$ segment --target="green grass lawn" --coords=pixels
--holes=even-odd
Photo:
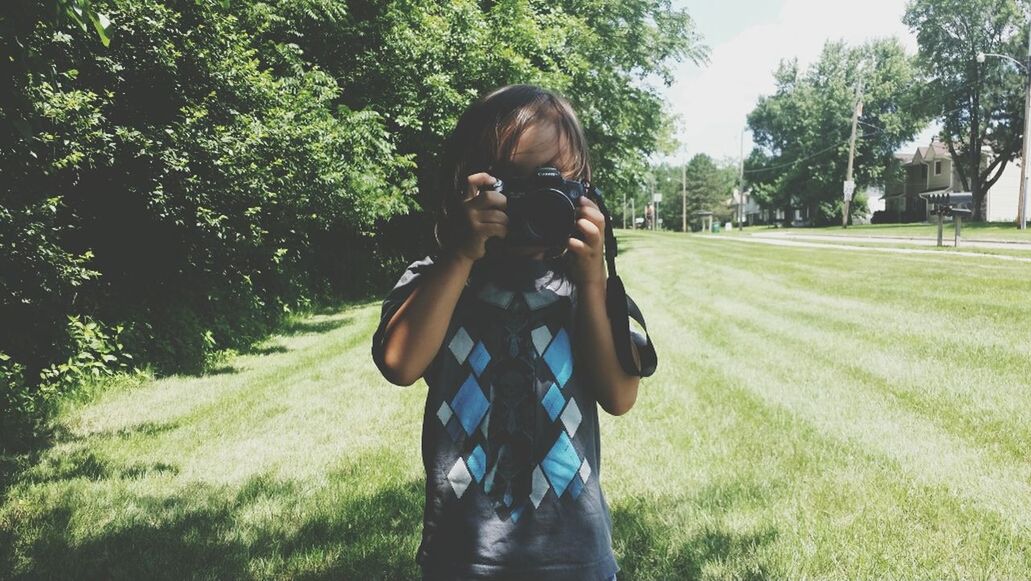
[[[646,316],[660,356],[659,372],[644,381],[636,407],[623,417],[602,416],[602,482],[614,514],[614,541],[623,579],[892,578],[1025,578],[1031,575],[1031,341],[1031,266],[992,258],[958,262],[946,255],[901,255],[822,249],[775,247],[718,237],[621,231],[621,274]],[[250,355],[235,356],[217,375],[167,378],[103,392],[95,401],[63,412],[55,444],[8,489],[0,507],[0,578],[201,578],[406,579],[418,575],[413,558],[420,537],[423,485],[419,448],[425,385],[397,388],[381,379],[368,353],[380,306],[378,300],[306,318]]]
[[[805,228],[783,228],[779,229],[769,226],[754,226],[745,228],[744,233],[756,233],[772,231],[819,235],[870,236],[937,238],[937,223],[927,224],[867,224],[850,226],[846,229],[836,226]],[[1016,241],[1031,242],[1031,228],[1020,232],[1013,223],[969,223],[964,220],[962,234],[963,238],[994,241]],[[946,221],[945,226],[946,237],[952,237],[953,223]]]

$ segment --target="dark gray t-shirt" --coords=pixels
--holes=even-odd
[[[609,580],[618,570],[611,544],[611,515],[600,485],[600,443],[597,400],[573,363],[575,285],[561,271],[560,262],[519,258],[500,263],[477,262],[459,300],[440,350],[423,375],[428,388],[423,424],[422,450],[427,482],[423,535],[416,559],[428,579]],[[431,256],[412,263],[383,302],[380,324],[373,339],[372,357],[383,371],[383,333],[387,322],[434,264]]]

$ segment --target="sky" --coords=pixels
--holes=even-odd
[[[681,119],[682,128],[679,135],[683,151],[673,159],[683,161],[698,153],[706,153],[717,159],[738,159],[741,155],[742,131],[746,126],[746,116],[755,106],[759,97],[774,92],[773,73],[781,59],[797,57],[801,66],[813,63],[827,40],[844,40],[851,44],[859,44],[871,38],[897,36],[910,53],[917,53],[916,38],[901,21],[907,0],[865,0],[861,2],[836,0],[673,0],[674,6],[687,8],[710,52],[708,64],[681,63],[676,70],[676,82],[670,87],[658,86]],[[927,143],[937,131],[930,127],[903,149]],[[745,133],[743,153],[747,156],[752,146],[750,134]]]

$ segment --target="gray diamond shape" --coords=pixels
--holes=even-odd
[[[449,348],[460,364],[464,363],[469,354],[474,347],[474,343],[464,327],[460,327],[453,337],[449,344]]]
[[[539,465],[535,467],[532,476],[532,489],[530,497],[535,509],[538,508],[550,486],[546,478]]]
[[[570,436],[574,436],[582,419],[582,415],[574,399],[571,398],[561,416],[561,420]]]
[[[447,478],[454,490],[458,498],[460,499],[472,481],[472,476],[461,457],[460,457],[448,474]]]
[[[437,415],[443,425],[446,426],[453,414],[451,409],[447,402],[443,402],[438,410]]]
[[[511,303],[515,295],[514,291],[500,288],[490,282],[486,282],[483,286],[478,294],[481,299],[500,308],[507,309]]]
[[[542,326],[535,328],[531,333],[533,343],[537,351],[538,355],[542,355],[545,351],[551,339],[551,333],[547,326],[542,325]]]

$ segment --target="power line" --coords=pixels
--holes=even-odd
[[[760,168],[744,171],[745,174],[759,173],[789,167],[816,157],[836,148],[848,143],[850,140],[847,139],[819,151],[794,161],[774,166]],[[887,129],[862,121],[858,122],[874,129],[875,131],[871,133],[865,133],[860,136],[866,138],[872,137],[882,133],[886,133]],[[962,109],[966,107],[962,107],[943,113],[945,115]]]
[[[773,166],[759,168],[748,170],[744,170],[742,174],[755,174],[790,167],[817,157],[846,144],[851,140],[847,139],[843,141],[794,161]],[[875,136],[881,133],[887,133],[886,129],[870,123],[859,120],[858,122],[875,130],[873,133],[865,133],[861,137],[867,138]],[[974,82],[965,82],[958,87],[946,93],[950,98],[974,86]],[[969,105],[965,105],[940,113],[935,114],[935,117],[944,117],[953,113],[969,108]],[[851,117],[842,119],[851,122]]]
[[[771,171],[782,168],[797,165],[797,164],[819,156],[843,145],[849,143],[849,140],[844,140],[843,142],[837,143],[810,155],[791,162],[779,165],[750,170],[746,170],[742,173],[748,174],[759,173],[767,171]]]

